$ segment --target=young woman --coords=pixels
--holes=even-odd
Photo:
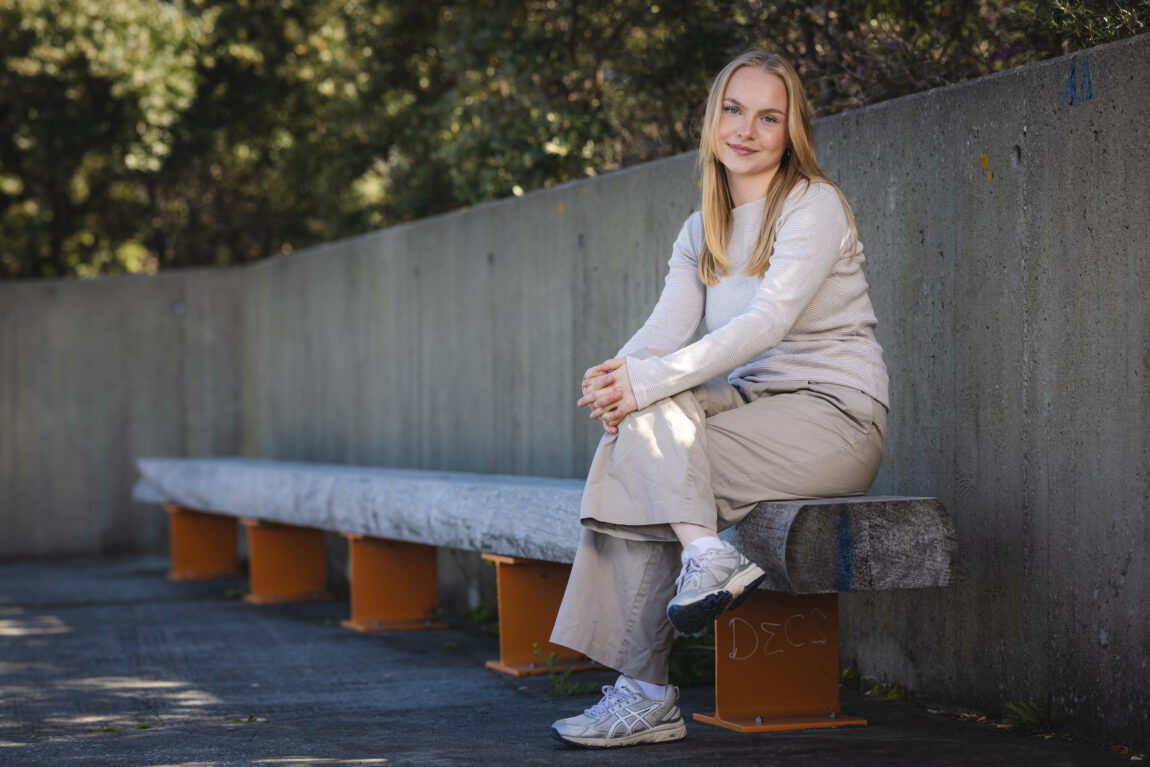
[[[622,673],[600,701],[580,715],[554,722],[551,734],[568,745],[610,747],[676,740],[686,736],[676,688],[668,685],[668,659],[674,631],[695,634],[742,600],[765,574],[716,534],[739,520],[760,501],[862,494],[870,487],[883,455],[887,412],[887,373],[873,331],[876,324],[862,267],[863,257],[849,205],[816,162],[804,89],[793,67],[775,55],[752,49],[721,70],[710,91],[701,136],[702,210],[687,219],[674,245],[664,290],[650,318],[614,357],[586,370],[579,402],[606,430],[594,458],[582,502],[583,533],[551,639]],[[689,343],[701,318],[707,335]]]

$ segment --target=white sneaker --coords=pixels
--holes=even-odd
[[[685,739],[686,728],[678,706],[678,687],[669,686],[665,700],[657,701],[646,697],[635,681],[622,674],[613,686],[607,685],[602,688],[604,696],[599,702],[579,715],[556,721],[551,728],[551,735],[565,744],[586,748],[611,748],[651,743],[671,742]]]
[[[729,544],[722,548],[710,549],[698,557],[690,556],[685,550],[681,557],[683,568],[676,582],[677,595],[668,603],[667,616],[675,629],[684,634],[693,635],[705,630],[724,610],[733,609],[745,599],[766,576],[765,572]]]

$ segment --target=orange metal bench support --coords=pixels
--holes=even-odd
[[[448,628],[447,624],[436,620],[438,612],[437,550],[434,546],[390,540],[351,533],[342,533],[349,541],[349,569],[351,618],[342,622],[343,626],[364,632]]]
[[[548,673],[547,657],[556,652],[554,670],[601,668],[575,651],[548,642],[570,573],[570,565],[544,561],[486,554],[482,558],[495,563],[497,571],[500,647],[500,660],[487,661],[486,667],[517,676],[535,675]],[[542,656],[535,654],[537,644]]]
[[[199,511],[175,505],[166,505],[165,509],[169,514],[169,530],[171,565],[167,578],[174,581],[192,581],[239,575],[238,538],[238,526],[235,517]]]
[[[250,578],[249,594],[244,597],[245,601],[255,604],[267,604],[330,599],[326,586],[324,543],[323,530],[245,518],[242,522],[247,529]]]
[[[741,732],[761,732],[866,725],[866,720],[842,714],[839,704],[838,629],[838,594],[796,595],[770,591],[757,591],[734,612],[726,613],[716,622],[716,711],[712,714],[695,713],[694,719]]]

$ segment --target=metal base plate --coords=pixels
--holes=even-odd
[[[243,597],[243,601],[250,604],[265,605],[296,602],[319,601],[329,601],[333,599],[332,595],[326,592],[318,591],[283,594],[248,594]]]
[[[694,720],[744,733],[788,731],[810,729],[833,728],[848,726],[867,726],[867,720],[844,714],[815,715],[811,714],[792,716],[733,720],[729,721],[721,719],[714,713],[694,713]]]
[[[228,570],[204,572],[171,571],[165,575],[166,579],[175,582],[190,582],[242,577],[242,573],[238,570],[234,569]]]
[[[348,619],[341,621],[341,626],[361,632],[406,631],[441,629],[446,629],[450,626],[445,622],[425,621],[357,621]]]
[[[516,665],[508,665],[496,660],[490,660],[485,663],[487,668],[516,676],[531,676],[547,674],[551,671],[546,664],[542,662]],[[553,667],[556,672],[591,670],[606,668],[595,662],[585,659],[557,659]]]

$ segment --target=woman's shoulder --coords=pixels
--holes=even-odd
[[[828,221],[841,219],[846,223],[845,202],[837,186],[825,180],[814,179],[797,183],[787,196],[780,214],[780,225],[785,219],[795,216],[804,219],[814,219]]]
[[[788,194],[783,205],[788,207],[798,204],[805,203],[811,205],[825,205],[832,204],[841,206],[842,202],[838,187],[829,181],[821,179],[813,179],[809,180],[800,180]]]
[[[676,243],[677,248],[681,248],[691,255],[697,257],[705,238],[704,235],[703,212],[699,210],[690,214],[684,222]]]
[[[693,212],[688,216],[683,225],[683,231],[701,235],[703,231],[703,211],[700,209]]]

